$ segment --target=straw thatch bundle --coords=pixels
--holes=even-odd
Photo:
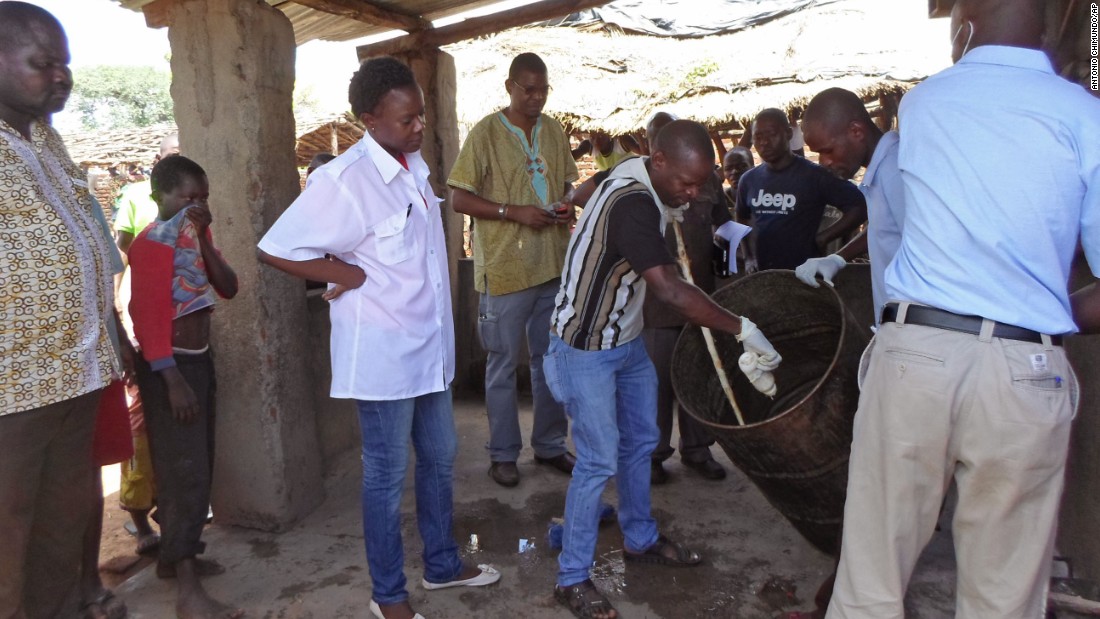
[[[458,116],[467,129],[481,117],[507,104],[504,82],[510,60],[521,51],[535,51],[548,63],[553,90],[545,110],[574,131],[601,130],[613,135],[638,131],[658,109],[699,121],[716,131],[740,127],[764,107],[776,107],[790,111],[803,107],[814,94],[834,85],[853,90],[868,100],[902,92],[950,63],[947,20],[928,20],[925,2],[868,0],[847,0],[804,10],[757,27],[730,34],[685,40],[548,27],[527,27],[449,46],[458,70]]]
[[[314,155],[323,152],[338,154],[342,153],[361,139],[365,130],[362,125],[350,112],[335,117],[331,115],[325,116],[301,118],[297,120],[297,133],[296,158],[298,167],[307,167]]]
[[[148,127],[110,130],[87,130],[73,133],[63,134],[63,139],[73,161],[82,166],[107,168],[121,165],[134,164],[142,166],[151,166],[159,151],[160,143],[164,137],[177,131],[175,124],[161,124]]]

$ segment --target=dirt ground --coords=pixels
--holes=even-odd
[[[105,497],[103,516],[103,526],[100,553],[100,574],[105,586],[112,589],[155,562],[155,555],[143,556],[136,554],[136,538],[124,529],[124,524],[130,520],[129,514],[118,506],[118,494],[116,490]]]
[[[601,529],[592,577],[627,619],[774,619],[791,610],[807,609],[819,584],[831,572],[833,561],[807,544],[717,447],[713,455],[729,469],[730,477],[717,483],[703,480],[673,457],[667,464],[671,483],[653,488],[653,511],[663,532],[698,549],[705,559],[701,567],[680,570],[623,563],[621,535],[615,525]],[[526,448],[520,458],[521,485],[504,489],[488,479],[487,428],[482,400],[455,400],[455,418],[460,447],[455,469],[455,537],[465,561],[492,564],[502,571],[502,582],[484,589],[429,591],[421,587],[422,548],[416,526],[411,466],[402,503],[407,585],[414,607],[429,619],[507,618],[563,619],[572,615],[555,602],[551,594],[557,567],[557,551],[547,545],[547,525],[563,512],[568,477],[535,463]],[[282,534],[214,524],[206,530],[207,556],[225,565],[227,573],[203,581],[211,595],[246,609],[249,617],[261,619],[362,619],[369,616],[370,582],[364,555],[359,492],[361,467],[358,453],[350,452],[332,462],[325,482],[327,499],[314,512]],[[952,616],[954,581],[949,532],[937,535],[913,581],[906,615],[911,619],[939,619]],[[144,560],[112,578],[138,573],[114,589],[129,607],[131,619],[160,619],[173,616],[175,583],[157,579]],[[134,540],[120,529],[126,516],[109,496],[102,559],[108,564],[117,557],[133,558]],[[521,406],[521,427],[530,432],[530,403]],[[614,505],[617,497],[612,483],[603,498]]]

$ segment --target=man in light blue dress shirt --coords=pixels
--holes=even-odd
[[[905,206],[903,185],[898,167],[898,135],[896,131],[882,132],[874,123],[859,96],[842,88],[829,88],[814,96],[807,106],[801,122],[806,146],[818,154],[821,165],[840,178],[850,181],[862,166],[866,169],[859,187],[867,201],[868,226],[866,230],[835,253],[821,258],[811,258],[795,269],[796,276],[810,286],[819,287],[818,276],[832,286],[832,279],[851,260],[866,253],[871,259],[872,293],[876,325],[885,299],[884,272],[900,245]],[[835,570],[819,588],[814,598],[814,611],[789,613],[785,619],[822,619],[830,601],[835,577]]]
[[[820,276],[827,284],[832,285],[832,278],[851,260],[865,253],[869,255],[871,263],[872,294],[876,325],[886,300],[884,277],[886,267],[893,259],[900,245],[905,209],[904,190],[898,166],[898,134],[895,130],[883,133],[873,122],[859,97],[855,93],[839,88],[830,88],[816,95],[807,106],[802,123],[806,146],[819,155],[820,165],[846,181],[853,178],[861,166],[866,169],[859,187],[867,201],[868,226],[865,233],[859,235],[834,254],[820,258],[811,258],[795,269],[796,275],[809,286],[818,286],[815,276]]]
[[[1069,267],[1079,234],[1090,264],[1100,266],[1100,102],[1079,87],[1058,77],[1040,46],[1045,22],[1042,0],[958,0],[952,13],[953,57],[957,63],[914,88],[901,102],[898,162],[905,190],[906,209],[901,246],[884,274],[888,301],[870,360],[855,422],[844,529],[860,533],[846,536],[828,618],[902,618],[904,593],[918,556],[933,533],[944,491],[953,478],[960,492],[953,527],[958,567],[956,618],[1042,617],[1071,422],[1076,410],[1078,384],[1061,345],[1061,335],[1077,331],[1067,289]]]

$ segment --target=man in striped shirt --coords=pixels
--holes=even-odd
[[[657,134],[653,156],[622,161],[591,197],[570,241],[551,325],[551,342],[543,364],[549,388],[572,420],[577,461],[567,494],[564,535],[555,597],[580,617],[582,612],[604,619],[618,616],[588,578],[595,551],[600,496],[608,479],[615,474],[619,499],[619,519],[624,538],[626,560],[675,566],[695,566],[702,560],[697,553],[660,535],[650,512],[650,456],[658,440],[656,419],[657,376],[642,342],[642,308],[647,286],[665,303],[693,323],[730,333],[761,358],[759,369],[775,369],[781,358],[753,323],[716,305],[704,292],[683,280],[666,245],[663,232],[669,218],[678,216],[678,207],[688,203],[713,176],[714,152],[706,129],[696,122],[680,120],[668,124]]]

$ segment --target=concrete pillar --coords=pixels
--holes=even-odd
[[[282,530],[315,508],[324,498],[308,350],[308,322],[303,284],[258,263],[254,250],[259,239],[299,191],[295,159],[295,127],[292,111],[295,47],[293,28],[285,15],[261,0],[159,0],[158,7],[167,18],[172,55],[172,93],[183,153],[205,167],[210,179],[214,239],[240,278],[240,293],[234,300],[221,302],[214,313],[212,337],[218,377],[218,423],[213,505],[218,522],[270,530]]]

